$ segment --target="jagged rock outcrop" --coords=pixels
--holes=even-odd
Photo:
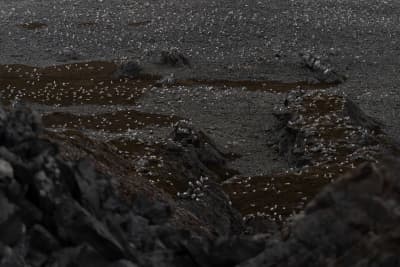
[[[241,216],[236,210],[231,207],[228,196],[224,193],[219,180],[230,174],[231,170],[228,169],[226,165],[227,160],[210,138],[201,131],[195,129],[188,121],[180,121],[175,125],[171,135],[171,141],[166,147],[166,156],[171,172],[175,174],[175,178],[180,180],[180,184],[188,185],[183,192],[178,192],[178,197],[180,198],[179,205],[190,211],[202,221],[211,226],[216,235],[230,235],[236,233],[240,233],[243,229]]]
[[[240,265],[241,267],[264,266],[381,266],[398,266],[400,262],[400,246],[398,242],[400,230],[400,199],[399,194],[400,190],[399,167],[398,161],[390,160],[383,165],[369,163],[346,175],[336,182],[326,188],[307,206],[303,215],[292,223],[284,238],[268,240],[266,250],[254,259]]]
[[[361,160],[369,160],[373,159],[375,154],[379,154],[386,149],[383,143],[383,125],[375,119],[369,116],[362,110],[350,99],[337,93],[296,91],[287,95],[284,105],[278,106],[273,114],[276,119],[275,127],[268,136],[270,145],[274,146],[278,153],[286,158],[290,166],[295,167],[301,167],[307,165],[324,164],[330,162],[334,162],[336,158],[345,158],[345,162],[352,162],[356,157]]]

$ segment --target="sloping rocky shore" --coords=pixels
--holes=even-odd
[[[209,229],[221,234],[212,236],[184,229],[171,220],[175,212],[174,205],[165,201],[157,201],[145,195],[138,195],[131,201],[122,198],[117,190],[112,178],[96,171],[93,164],[88,160],[66,161],[60,158],[57,145],[41,137],[41,124],[39,115],[22,106],[9,110],[0,109],[0,180],[1,191],[0,198],[0,266],[211,266],[396,266],[400,264],[398,255],[400,249],[398,245],[400,218],[400,191],[398,161],[391,159],[382,164],[366,163],[329,185],[308,204],[304,212],[293,218],[279,230],[249,235],[244,229],[240,230],[240,220],[234,221],[235,211],[230,208],[221,209],[221,218],[227,217],[237,223],[235,231],[220,232],[217,224],[208,224]],[[209,163],[224,162],[216,148],[203,146],[208,143],[187,124],[176,126],[172,139],[181,143],[183,147],[193,146],[203,151],[197,155],[190,153],[191,161],[205,161],[197,156],[207,151]],[[207,200],[203,202],[223,204],[227,200],[217,187],[212,187],[210,197],[220,195],[219,200]],[[185,209],[195,211],[187,205]]]

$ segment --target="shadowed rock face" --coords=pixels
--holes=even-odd
[[[391,160],[380,166],[373,164],[365,164],[358,169],[344,176],[335,183],[324,189],[307,207],[302,217],[292,223],[284,240],[269,240],[265,251],[255,258],[240,266],[398,266],[400,262],[399,256],[400,246],[398,245],[400,216],[398,211],[400,204],[399,191],[400,185],[398,161]]]
[[[2,118],[0,156],[0,266],[137,266],[208,266],[213,261],[217,262],[232,261],[231,257],[217,258],[219,253],[214,254],[214,259],[202,257],[211,253],[212,248],[213,253],[226,250],[224,244],[235,247],[243,247],[242,243],[248,248],[234,258],[235,263],[256,255],[264,246],[263,242],[250,238],[242,238],[243,242],[230,243],[227,238],[221,239],[215,245],[205,237],[197,236],[190,232],[179,229],[168,221],[174,211],[172,206],[165,202],[156,202],[143,196],[137,196],[133,204],[121,200],[113,188],[111,178],[97,173],[91,162],[84,160],[73,162],[65,162],[59,159],[57,147],[50,142],[39,138],[40,122],[37,115],[25,107],[19,107],[9,112],[1,111]],[[209,196],[218,205],[228,204],[221,188],[209,186],[214,189]],[[220,218],[232,208],[228,206],[220,213]],[[217,232],[227,226],[216,227]]]
[[[202,221],[211,226],[210,228],[218,235],[228,235],[234,233],[240,233],[242,230],[242,220],[240,215],[229,203],[229,198],[222,189],[219,179],[231,175],[229,170],[226,165],[227,160],[208,136],[200,130],[196,130],[192,125],[184,121],[179,121],[175,126],[171,136],[172,142],[169,143],[165,152],[166,164],[171,171],[175,176],[175,185],[177,189],[182,188],[183,192],[177,192],[178,200],[179,204],[194,214]]]

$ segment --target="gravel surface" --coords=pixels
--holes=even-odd
[[[390,134],[397,137],[400,133],[400,128],[396,118],[399,113],[400,101],[397,86],[397,71],[399,63],[399,20],[400,4],[397,0],[381,1],[375,0],[353,1],[336,0],[304,1],[282,1],[278,0],[260,1],[239,0],[235,1],[182,0],[124,1],[120,0],[96,1],[63,0],[54,2],[29,0],[19,1],[0,0],[1,9],[0,14],[0,63],[21,63],[33,65],[47,65],[65,62],[99,59],[109,60],[134,59],[146,64],[162,51],[176,47],[191,59],[193,68],[172,70],[182,76],[212,79],[216,78],[245,79],[253,78],[266,80],[295,81],[308,79],[311,74],[300,66],[298,53],[308,51],[325,59],[336,68],[345,72],[350,79],[339,88],[345,91],[369,113],[384,121]]]
[[[321,189],[321,185],[332,181],[321,177],[329,172],[317,172],[318,179],[310,180],[311,176],[290,168],[288,161],[271,146],[269,137],[275,129],[274,108],[299,103],[299,112],[318,105],[317,101],[328,97],[312,98],[310,102],[286,100],[288,83],[293,84],[293,94],[299,93],[295,86],[303,82],[313,83],[318,91],[309,95],[317,97],[319,92],[336,93],[335,99],[352,100],[367,114],[382,122],[384,132],[394,139],[400,140],[400,100],[398,76],[400,49],[400,2],[395,0],[292,0],[288,1],[276,0],[218,0],[60,0],[56,1],[38,0],[0,0],[0,70],[8,70],[6,64],[22,64],[41,67],[81,62],[93,62],[76,75],[68,76],[67,83],[63,83],[64,75],[53,68],[49,77],[38,77],[35,69],[24,73],[27,68],[17,65],[12,78],[6,77],[10,71],[2,71],[0,81],[16,85],[1,87],[2,101],[16,104],[21,96],[33,101],[40,112],[47,115],[59,112],[66,121],[72,120],[75,131],[98,141],[114,142],[124,148],[134,150],[139,159],[146,158],[152,164],[163,170],[162,160],[154,160],[171,136],[171,125],[165,124],[183,118],[189,120],[217,144],[214,149],[226,153],[234,159],[226,164],[239,173],[234,181],[246,188],[239,193],[247,194],[247,186],[253,186],[250,181],[259,181],[249,195],[256,195],[263,184],[267,183],[260,194],[263,201],[274,198],[262,208],[278,216],[277,203],[284,207],[299,204],[299,209]],[[354,239],[352,233],[354,225],[365,227],[365,234],[375,230],[376,214],[382,214],[371,210],[371,217],[364,216],[354,224],[354,213],[373,207],[387,212],[393,203],[390,191],[376,192],[376,179],[390,185],[389,189],[395,188],[395,180],[377,173],[375,165],[368,165],[367,171],[373,175],[353,190],[364,193],[366,200],[354,209],[348,209],[349,196],[360,199],[353,191],[343,194],[343,187],[333,187],[338,197],[328,210],[325,205],[327,201],[321,197],[304,211],[311,216],[301,222],[285,244],[277,243],[276,250],[271,250],[276,259],[300,262],[302,256],[289,258],[293,251],[321,246],[330,261],[332,255],[341,256],[331,242],[320,243],[320,238],[312,239],[326,233],[346,233],[336,238],[348,244],[347,240],[360,240],[364,233]],[[198,176],[193,166],[202,165],[208,158],[200,153],[198,148],[182,149],[178,146],[165,146],[168,156],[176,152],[176,162],[167,162],[172,171],[167,175],[176,176],[175,168],[180,170],[183,178],[188,172]],[[327,134],[326,143],[330,146],[332,140],[341,145],[340,137],[330,135],[338,128],[329,115],[337,106],[326,106],[296,119],[300,124],[322,113],[329,123],[318,129],[319,136]],[[112,85],[115,65],[109,62],[137,62],[143,70],[147,80],[126,79]],[[319,89],[328,87],[323,77],[328,72],[347,79],[325,91]],[[254,80],[267,84],[280,84],[282,88],[269,91],[250,86]],[[242,201],[250,211],[258,215],[257,198]],[[350,145],[360,144],[360,149],[367,147],[370,140],[354,135]],[[107,73],[99,77],[91,78],[92,65],[101,67]],[[216,210],[207,208],[197,210],[204,220],[210,217],[205,211]],[[158,64],[161,54],[177,56]],[[373,121],[356,108],[359,120]],[[145,170],[150,182],[154,182],[152,169]],[[255,267],[263,262],[263,256],[253,262]],[[63,130],[66,126],[55,124],[54,130]],[[87,123],[93,114],[98,116],[92,124]],[[50,79],[44,88],[38,80]],[[370,194],[379,202],[370,204]],[[315,204],[329,215],[317,212]],[[340,183],[347,191],[349,181]],[[393,214],[389,213],[377,217],[388,218]],[[355,133],[364,133],[361,125]],[[343,251],[352,251],[343,244]],[[317,262],[312,256],[307,262]],[[314,253],[322,260],[320,251]],[[171,116],[158,118],[157,114]],[[215,218],[224,213],[217,211]],[[249,84],[248,90],[241,87]],[[131,63],[124,66],[137,66]],[[294,198],[286,197],[293,193]]]

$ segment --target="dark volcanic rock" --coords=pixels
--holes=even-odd
[[[0,144],[0,266],[106,266],[208,266],[212,264],[209,258],[203,255],[211,255],[209,237],[202,237],[188,231],[178,229],[168,222],[174,211],[168,203],[152,201],[143,196],[138,196],[133,204],[122,200],[113,188],[111,178],[97,173],[90,161],[64,162],[57,157],[58,150],[50,142],[38,138],[40,127],[36,114],[22,107],[9,113],[3,112],[3,126],[0,130],[3,134]],[[183,199],[179,206],[188,208],[219,234],[228,235],[240,228],[242,218],[230,207],[228,199],[219,186],[215,183],[211,185],[202,202]],[[200,163],[212,174],[202,162],[211,163],[223,163],[223,157],[213,145],[208,148],[205,142],[212,144],[210,140],[206,139],[193,130],[188,136],[176,130],[174,141],[187,149],[188,159],[193,161],[193,167]],[[245,250],[236,261],[252,256],[257,249],[251,251]],[[227,262],[218,260],[218,255],[213,255],[213,262]],[[240,244],[234,248],[240,250]],[[247,248],[252,247],[244,243]],[[200,157],[203,152],[206,156]]]
[[[21,106],[17,108],[12,110],[8,115],[4,114],[4,111],[0,111],[0,126],[2,126],[1,131],[1,137],[3,145],[8,146],[13,146],[27,140],[37,137],[39,133],[41,122],[41,120],[38,114],[30,112],[27,107]]]
[[[197,176],[204,175],[211,175],[210,170],[223,177],[225,172],[228,171],[226,167],[226,160],[224,156],[209,137],[205,135],[202,131],[196,130],[193,127],[188,121],[180,121],[175,124],[174,130],[171,135],[172,140],[177,143],[178,151],[187,151],[187,164],[191,165],[190,169],[197,170]]]
[[[158,202],[154,202],[149,200],[141,195],[139,195],[136,199],[133,207],[136,211],[139,214],[145,218],[152,224],[162,224],[168,221],[168,220],[171,216],[172,212],[172,210],[171,206],[166,203]]]
[[[166,157],[170,160],[169,164],[175,176],[181,180],[181,183],[188,185],[186,191],[177,193],[181,199],[180,204],[186,209],[192,212],[202,221],[213,229],[216,235],[224,235],[242,232],[242,221],[240,216],[237,211],[232,208],[228,197],[223,190],[219,183],[221,178],[231,175],[231,170],[227,169],[225,156],[219,150],[209,137],[199,130],[194,129],[193,125],[186,121],[179,121],[175,126],[171,136],[173,142],[169,144]]]
[[[59,241],[48,231],[42,226],[40,225],[34,225],[31,229],[30,234],[29,232],[30,238],[30,245],[36,249],[37,250],[43,253],[51,253],[52,251],[56,251],[60,249],[61,245]]]
[[[398,161],[391,161],[382,166],[374,164],[365,164],[357,170],[347,175],[321,192],[307,207],[303,217],[294,222],[285,241],[279,240],[269,240],[265,251],[255,258],[240,266],[398,266],[400,262],[400,247],[396,241],[399,237],[400,214],[398,210],[400,206],[400,198],[398,193],[400,188],[400,180],[398,176],[400,170]]]
[[[253,257],[262,252],[265,247],[265,240],[261,238],[258,240],[256,236],[254,237],[243,237],[225,238],[221,238],[214,243],[211,249],[211,255],[210,255],[213,266],[235,266],[240,263]],[[232,253],[234,250],[236,253]]]
[[[105,225],[77,203],[70,199],[64,199],[56,208],[55,218],[57,226],[57,232],[63,241],[78,245],[82,243],[86,243],[89,244],[99,252],[106,258],[112,260],[117,260],[123,258],[124,254],[124,250],[122,246],[110,232],[106,225]]]
[[[57,158],[57,151],[37,137],[37,123],[31,123],[36,116],[26,109],[13,110],[18,116],[6,115],[7,120],[12,117],[15,122],[4,124],[9,126],[7,139],[0,139],[0,266],[42,266],[46,267],[91,266],[107,267],[160,266],[322,266],[398,266],[400,250],[398,242],[400,235],[400,180],[398,176],[400,169],[398,161],[390,160],[381,165],[369,163],[345,176],[326,188],[308,205],[303,214],[286,226],[283,237],[277,232],[270,236],[237,236],[232,233],[242,233],[241,219],[232,207],[217,183],[210,180],[200,179],[205,194],[199,199],[183,198],[177,201],[179,208],[185,207],[213,229],[218,239],[211,239],[177,227],[169,222],[169,218],[175,211],[166,203],[153,201],[143,196],[131,203],[121,200],[113,188],[111,178],[97,173],[89,161],[65,162]],[[211,162],[222,164],[224,158],[211,141],[188,125],[179,123],[173,134],[174,148],[170,153],[176,153],[177,164],[186,165],[185,160],[193,161],[193,167],[200,163],[212,174],[206,165]],[[21,122],[28,122],[27,135],[20,134]],[[190,174],[198,179],[196,171]],[[202,158],[202,153],[208,156]]]
[[[161,249],[174,256],[174,248],[170,248],[160,240],[171,238],[178,242],[190,242],[191,236],[174,233],[170,237],[160,236],[159,232],[164,226],[171,214],[171,208],[165,203],[154,203],[150,201],[137,201],[133,207],[119,198],[113,188],[110,178],[98,174],[90,162],[84,161],[64,163],[57,156],[57,149],[53,149],[50,144],[38,138],[39,125],[36,114],[22,107],[8,114],[4,112],[3,126],[0,130],[3,134],[0,143],[1,148],[0,175],[0,242],[1,266],[115,266],[135,266],[132,262],[142,265],[151,265],[151,257]],[[162,258],[164,263],[176,261],[175,257]]]
[[[375,119],[367,115],[360,109],[358,105],[351,100],[347,98],[344,107],[344,113],[348,116],[349,116],[352,121],[355,125],[360,126],[367,129],[378,132],[381,131],[383,124]]]
[[[312,158],[304,153],[303,152],[305,147],[304,136],[305,138],[304,132],[300,129],[291,125],[290,122],[295,120],[299,117],[298,114],[284,110],[286,111],[272,113],[277,120],[276,128],[273,134],[276,134],[276,138],[273,142],[277,145],[277,151],[281,156],[285,156],[289,164],[292,166],[300,167],[310,163]]]

